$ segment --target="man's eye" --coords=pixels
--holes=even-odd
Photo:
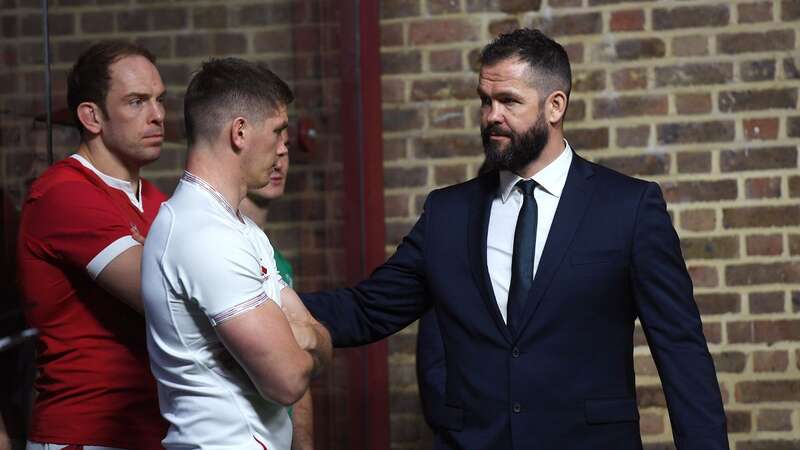
[[[131,100],[130,104],[136,106],[143,104],[144,100],[140,98],[135,98]]]

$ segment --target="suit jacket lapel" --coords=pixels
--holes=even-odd
[[[493,290],[487,266],[487,238],[492,202],[496,195],[499,183],[499,175],[494,172],[480,177],[479,182],[480,193],[477,200],[469,202],[470,208],[468,230],[468,247],[469,261],[475,283],[479,288],[481,296],[485,303],[489,313],[492,317],[501,333],[510,344],[512,339],[509,331],[501,315]]]
[[[521,324],[520,336],[536,311],[568,249],[593,194],[591,177],[594,172],[589,163],[573,153],[573,158],[565,185],[543,251],[537,271],[524,308]]]

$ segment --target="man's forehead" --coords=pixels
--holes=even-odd
[[[120,58],[112,63],[109,67],[110,85],[110,89],[119,88],[126,90],[134,90],[140,92],[151,89],[163,89],[163,83],[157,69],[154,64],[144,57],[139,55],[128,55]]]

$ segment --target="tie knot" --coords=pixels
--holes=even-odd
[[[516,186],[521,190],[524,195],[529,196],[533,196],[534,190],[538,184],[535,180],[529,179],[531,180],[521,180],[516,183]]]

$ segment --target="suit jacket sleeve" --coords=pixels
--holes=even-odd
[[[632,283],[637,311],[662,381],[673,430],[674,439],[678,450],[715,450],[728,449],[725,416],[714,366],[702,330],[700,315],[693,297],[692,284],[681,253],[679,239],[672,225],[658,184],[650,183],[640,201],[637,216],[632,247]]]
[[[445,403],[446,368],[445,359],[445,349],[437,318],[434,310],[430,310],[419,320],[417,339],[416,366],[419,389],[424,417],[429,426],[435,430],[442,426],[442,417]]]
[[[428,197],[422,214],[410,232],[405,236],[393,255],[373,272],[370,277],[352,288],[309,294],[301,294],[302,301],[315,318],[325,325],[331,334],[334,347],[344,347],[362,345],[377,341],[402,329],[420,317],[429,306],[426,289],[424,249],[428,216],[425,211],[430,207],[435,192]]]

